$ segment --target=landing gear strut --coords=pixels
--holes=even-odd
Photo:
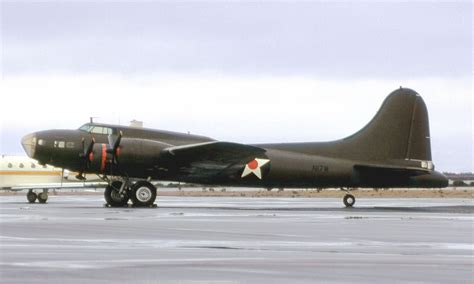
[[[343,198],[343,201],[344,205],[348,208],[353,207],[353,204],[354,206],[356,200],[354,196],[352,195],[348,189],[342,188],[340,189],[344,191],[347,193]]]
[[[157,189],[154,185],[147,181],[139,181],[132,185],[126,180],[124,181],[114,181],[109,184],[106,188],[104,192],[104,197],[107,203],[107,206],[114,207],[123,207],[127,205],[130,199],[135,207],[149,207],[153,205],[155,201],[156,197],[156,193]]]
[[[128,194],[130,192],[125,184],[125,188],[122,188],[123,182],[119,181],[113,181],[106,187],[104,193],[104,197],[108,205],[112,207],[122,207],[126,205],[127,205],[129,198]]]

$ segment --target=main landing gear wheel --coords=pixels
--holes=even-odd
[[[34,192],[30,190],[30,192],[29,190],[26,196],[29,203],[35,203],[35,202],[37,198],[37,194]]]
[[[37,195],[38,202],[43,204],[47,202],[48,197],[48,193],[46,192],[42,192],[38,194]]]
[[[156,192],[157,190],[155,186],[149,182],[145,181],[139,181],[133,185],[131,189],[130,195],[130,199],[131,199],[134,206],[141,207],[145,207],[152,206],[156,198]]]
[[[119,192],[122,184],[122,182],[118,181],[114,181],[106,187],[104,193],[104,197],[108,205],[112,207],[124,207],[128,202],[129,198],[128,194],[128,190],[125,190],[121,193]]]
[[[355,205],[355,200],[356,200],[354,196],[350,194],[348,194],[344,196],[343,201],[345,206],[348,207],[353,207],[354,203]]]

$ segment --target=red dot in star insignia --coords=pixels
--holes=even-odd
[[[258,165],[258,162],[255,160],[252,161],[247,164],[250,169],[253,170],[257,169]]]

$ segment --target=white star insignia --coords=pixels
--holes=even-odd
[[[243,178],[252,173],[260,179],[262,179],[261,167],[270,162],[270,160],[266,159],[261,159],[257,158],[247,163],[242,173],[241,178]]]

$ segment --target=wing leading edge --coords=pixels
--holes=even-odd
[[[187,176],[189,180],[207,178],[211,177],[216,178],[220,176],[228,178],[231,177],[240,177],[241,172],[243,165],[252,160],[260,157],[265,158],[265,149],[249,145],[236,143],[215,141],[181,146],[170,147],[163,150],[161,156],[161,160],[171,173]]]

